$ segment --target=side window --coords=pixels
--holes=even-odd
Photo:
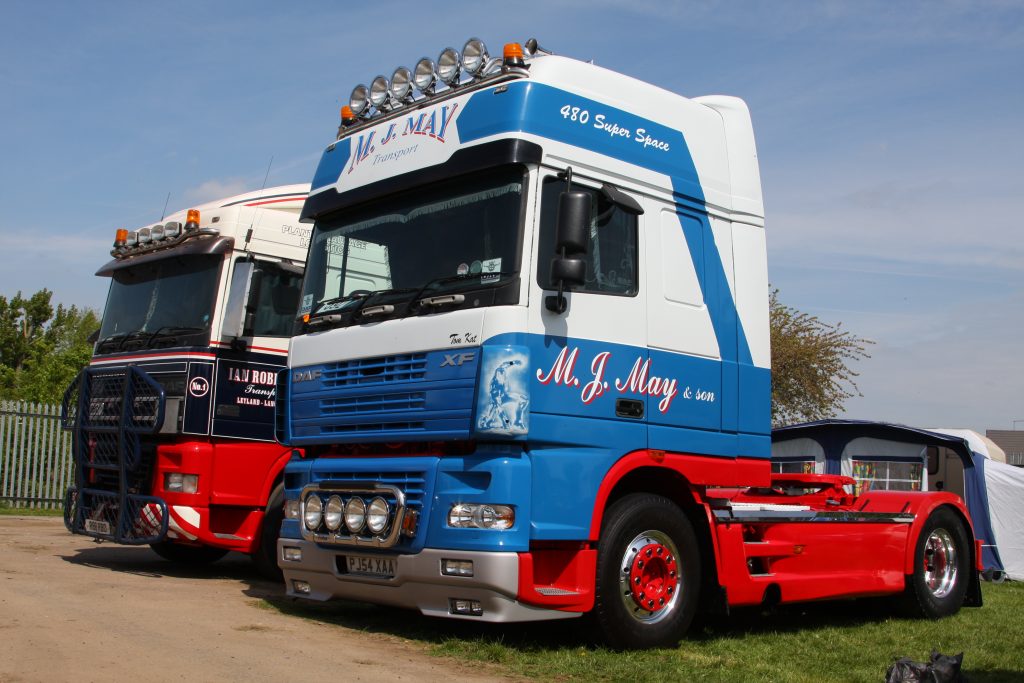
[[[301,273],[292,272],[272,263],[257,261],[255,271],[260,273],[255,312],[247,321],[244,336],[272,336],[283,337],[290,336],[299,303],[302,277]]]
[[[574,288],[573,291],[613,295],[634,296],[638,290],[638,255],[637,216],[627,212],[607,199],[600,191],[576,185],[572,189],[587,191],[593,195],[593,211],[586,257],[586,280],[584,286]],[[541,196],[538,271],[537,282],[543,289],[557,289],[550,281],[550,262],[555,253],[554,242],[555,226],[560,193],[565,189],[565,181],[551,175],[544,179]]]

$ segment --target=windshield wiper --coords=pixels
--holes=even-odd
[[[462,304],[465,300],[465,295],[456,293],[435,295],[424,297],[423,294],[432,287],[439,287],[454,282],[477,280],[479,285],[487,285],[500,282],[501,278],[515,273],[502,271],[495,273],[482,273],[447,276],[440,277],[429,281],[420,288],[412,300],[412,305],[435,307],[451,304]],[[493,278],[485,282],[484,278]]]
[[[146,347],[151,347],[155,340],[159,337],[164,337],[182,334],[196,333],[203,332],[205,328],[184,326],[161,326],[154,332],[150,336],[146,343]]]

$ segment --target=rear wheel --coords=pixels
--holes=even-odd
[[[962,520],[950,508],[939,508],[932,512],[922,528],[915,545],[914,573],[908,580],[905,602],[909,612],[929,618],[938,618],[955,614],[963,603],[970,578],[970,541]]]
[[[227,555],[228,550],[206,546],[193,546],[167,541],[158,542],[149,546],[162,558],[173,563],[189,565],[203,565],[212,563]]]
[[[272,493],[269,500],[261,527],[259,544],[252,555],[253,561],[261,575],[272,581],[280,581],[284,578],[277,562],[277,542],[280,534],[280,530],[284,517],[284,491],[283,484],[279,484]]]
[[[701,568],[696,537],[689,521],[680,508],[667,498],[649,494],[631,494],[613,504],[606,513],[599,542],[595,608],[596,619],[606,641],[614,647],[635,648],[674,646],[685,633],[693,619],[698,605]]]

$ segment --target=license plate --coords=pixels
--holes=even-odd
[[[392,558],[357,556],[348,555],[347,558],[347,570],[349,574],[355,574],[389,578],[395,577],[395,560]]]
[[[91,533],[110,534],[110,523],[101,520],[87,519],[85,522],[85,529]]]

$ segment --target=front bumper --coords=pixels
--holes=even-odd
[[[426,615],[502,623],[578,617],[580,613],[540,608],[523,604],[516,599],[519,579],[519,553],[425,549],[417,554],[395,555],[395,576],[391,578],[351,575],[338,570],[347,554],[368,555],[353,548],[325,549],[312,542],[281,537],[278,542],[278,562],[283,571],[288,596],[324,601],[337,598],[370,603],[416,609]],[[472,577],[442,575],[441,559],[472,560],[474,572]],[[483,614],[475,616],[451,613],[451,600],[479,600]],[[284,547],[301,549],[301,561],[285,561]],[[295,581],[307,582],[311,590],[307,593],[295,591]]]

